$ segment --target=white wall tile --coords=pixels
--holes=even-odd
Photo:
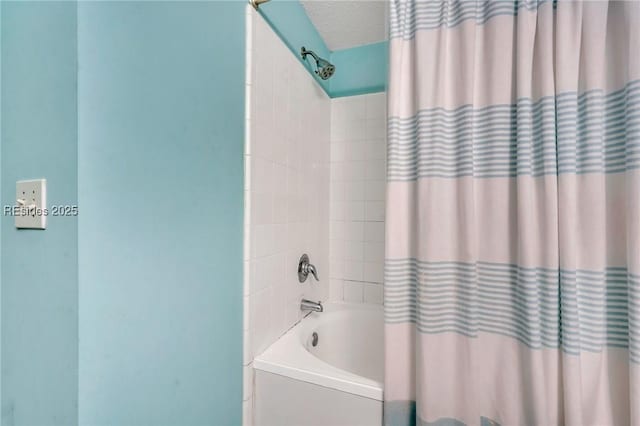
[[[384,276],[384,262],[386,166],[386,94],[377,94],[332,99],[331,104],[331,168],[330,227],[331,291],[331,299],[373,303],[382,303],[382,284]]]
[[[330,286],[330,296],[332,300],[343,300],[344,296],[343,291],[343,283],[341,279],[331,279]]]
[[[344,150],[344,161],[363,161],[365,158],[367,146],[366,142],[363,140],[350,140],[345,142],[341,142]]]
[[[254,156],[251,161],[251,189],[253,192],[262,194],[271,192],[273,175],[273,162],[260,157]]]
[[[365,201],[347,201],[345,204],[345,213],[344,218],[348,221],[361,221],[365,220]]]
[[[284,154],[275,157],[280,159],[280,162],[276,161],[273,166],[272,177],[273,181],[270,188],[270,191],[273,191],[277,194],[287,194],[287,169],[286,164],[282,164],[282,157],[286,157],[286,153],[282,153]]]
[[[357,281],[363,281],[363,261],[353,261],[347,260],[345,262],[344,275],[344,279],[348,280]]]
[[[373,119],[367,119],[365,122],[365,138],[370,139],[379,138],[380,136],[385,134],[386,130],[386,120],[379,118],[375,118]]]
[[[346,216],[346,212],[347,204],[346,202],[339,202],[335,201],[337,202],[331,203],[330,210],[330,219],[333,221],[344,221]]]
[[[344,182],[332,181],[330,184],[330,203],[344,202],[345,198],[345,192]]]
[[[353,222],[345,222],[344,224],[342,238],[348,241],[353,241],[360,242],[365,241],[365,222],[351,221]]]
[[[256,225],[252,227],[250,232],[252,237],[251,245],[252,251],[251,256],[254,258],[262,257],[270,255],[274,253],[273,245],[274,243],[274,225],[270,224],[265,224],[261,225]]]
[[[345,234],[346,230],[346,223],[343,221],[331,221],[330,230],[330,238],[333,239],[344,239]]]
[[[253,424],[253,398],[251,398],[243,402],[242,408],[243,410],[243,417],[242,422],[243,420],[243,426],[252,426]]]
[[[341,258],[339,259],[331,259],[330,262],[330,276],[331,278],[342,279],[344,276],[345,261]],[[339,300],[343,300],[341,299],[336,299]]]
[[[355,161],[351,162],[344,166],[344,181],[350,181],[365,180],[366,176],[366,163],[362,161]]]
[[[357,261],[362,262],[364,259],[364,243],[361,241],[345,241],[345,251],[344,256],[345,260],[352,261]]]
[[[385,226],[384,222],[363,222],[364,227],[363,240],[369,242],[384,242],[385,236]]]
[[[285,291],[284,276],[280,276],[274,283],[272,287],[270,305],[270,331],[269,340],[275,340],[289,328],[285,322],[284,308],[286,297]]]
[[[363,291],[364,301],[365,303],[382,304],[383,302],[383,288],[381,284],[377,284],[365,283]]]
[[[383,201],[384,203],[385,198],[386,184],[384,180],[370,180],[365,182],[365,201]]]
[[[365,204],[365,220],[370,221],[384,221],[385,213],[385,205],[384,201],[367,201]]]
[[[252,332],[249,328],[243,332],[243,365],[247,365],[253,361],[253,355],[251,345],[251,338]],[[247,304],[246,306],[251,306]]]
[[[333,142],[330,149],[331,161],[333,162],[346,161],[347,151],[348,144],[341,142]]]
[[[340,238],[335,239],[330,239],[330,259],[337,259],[344,260],[346,256],[346,241]]]
[[[288,227],[287,223],[273,224],[273,235],[272,239],[273,243],[273,248],[275,253],[279,253],[281,254],[287,251],[288,247],[288,241],[287,237]]]
[[[250,309],[243,309],[243,331],[246,331],[245,332],[250,330]],[[243,306],[250,306],[250,295],[246,294],[243,297]]]
[[[299,303],[304,296],[325,300],[329,297],[330,289],[329,238],[330,230],[329,218],[344,215],[344,209],[333,208],[337,212],[330,216],[331,102],[315,80],[275,34],[261,16],[248,9],[247,43],[251,45],[251,68],[247,73],[247,106],[245,163],[246,197],[245,227],[247,234],[245,241],[245,255],[247,264],[245,276],[245,353],[243,358],[245,365],[265,349],[301,318]],[[300,285],[297,278],[297,261],[304,252],[309,254],[322,279],[320,283]],[[346,119],[342,130],[345,135],[354,133]],[[363,122],[359,131],[366,133],[366,115],[358,117]],[[344,199],[344,187],[334,187],[338,192],[333,195]],[[251,396],[245,388],[245,397]]]
[[[342,162],[332,162],[330,168],[331,166],[330,174],[330,178],[332,182],[344,182],[347,178],[347,167],[346,163]]]
[[[251,223],[255,225],[262,224],[271,224],[273,221],[273,195],[271,194],[251,192]]]
[[[359,303],[363,302],[363,282],[344,281],[344,301],[348,302]]]
[[[250,324],[251,322],[251,343],[253,356],[260,354],[269,346],[270,309],[270,288],[266,288],[256,293],[251,295],[250,305],[251,313]]]
[[[364,242],[364,260],[368,262],[384,262],[384,242]]]
[[[386,122],[386,93],[377,93],[363,97],[365,98],[366,116],[367,119],[380,119]]]
[[[364,155],[365,160],[386,160],[387,149],[386,142],[384,138],[379,139],[373,139],[367,140],[365,144]]]
[[[273,223],[278,224],[286,224],[290,216],[288,208],[289,195],[283,194],[275,194],[273,198],[273,214],[272,219]]]
[[[365,179],[368,180],[376,180],[380,181],[385,179],[386,175],[385,162],[384,160],[369,160],[366,162]]]
[[[359,180],[360,181],[344,182],[344,196],[346,200],[355,201],[363,201],[366,199],[365,194],[365,181]]]
[[[382,284],[384,279],[384,262],[376,261],[370,262],[364,262],[363,267],[363,280],[369,282],[377,283]]]
[[[243,367],[243,401],[249,400],[253,395],[253,364],[251,363]]]
[[[245,239],[247,264],[244,328],[245,351],[243,359],[244,366],[302,317],[299,307],[300,298],[345,300],[351,302],[381,303],[384,268],[384,217],[386,142],[386,97],[384,93],[335,99],[330,100],[259,15],[248,7],[247,39],[252,51],[247,83],[247,93],[246,194],[245,232],[250,233]],[[295,273],[298,257],[306,251],[319,271],[322,282],[299,284]],[[243,418],[246,425],[251,424],[253,398],[249,388],[243,395]],[[245,387],[251,387],[246,373]],[[300,163],[302,156],[310,160]]]

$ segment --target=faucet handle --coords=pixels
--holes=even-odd
[[[299,282],[301,283],[305,282],[310,272],[318,282],[319,280],[318,275],[315,266],[309,263],[309,258],[307,254],[303,254],[299,260],[298,269],[298,274]]]
[[[312,274],[316,281],[319,281],[318,275],[316,270],[315,266],[311,264],[307,264],[306,268],[307,270],[307,274],[310,273]]]

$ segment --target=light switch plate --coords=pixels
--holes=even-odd
[[[16,186],[16,206],[19,207],[15,212],[15,224],[16,228],[25,229],[46,229],[47,204],[46,189],[46,179],[36,179],[32,180],[27,180],[17,181]]]

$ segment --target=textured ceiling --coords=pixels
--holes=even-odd
[[[321,35],[330,50],[338,50],[387,40],[387,26],[386,22],[387,2],[382,0],[300,0],[307,14]]]

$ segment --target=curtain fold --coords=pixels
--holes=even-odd
[[[390,425],[640,425],[640,2],[608,1],[423,1],[391,0],[385,282],[385,424]]]

